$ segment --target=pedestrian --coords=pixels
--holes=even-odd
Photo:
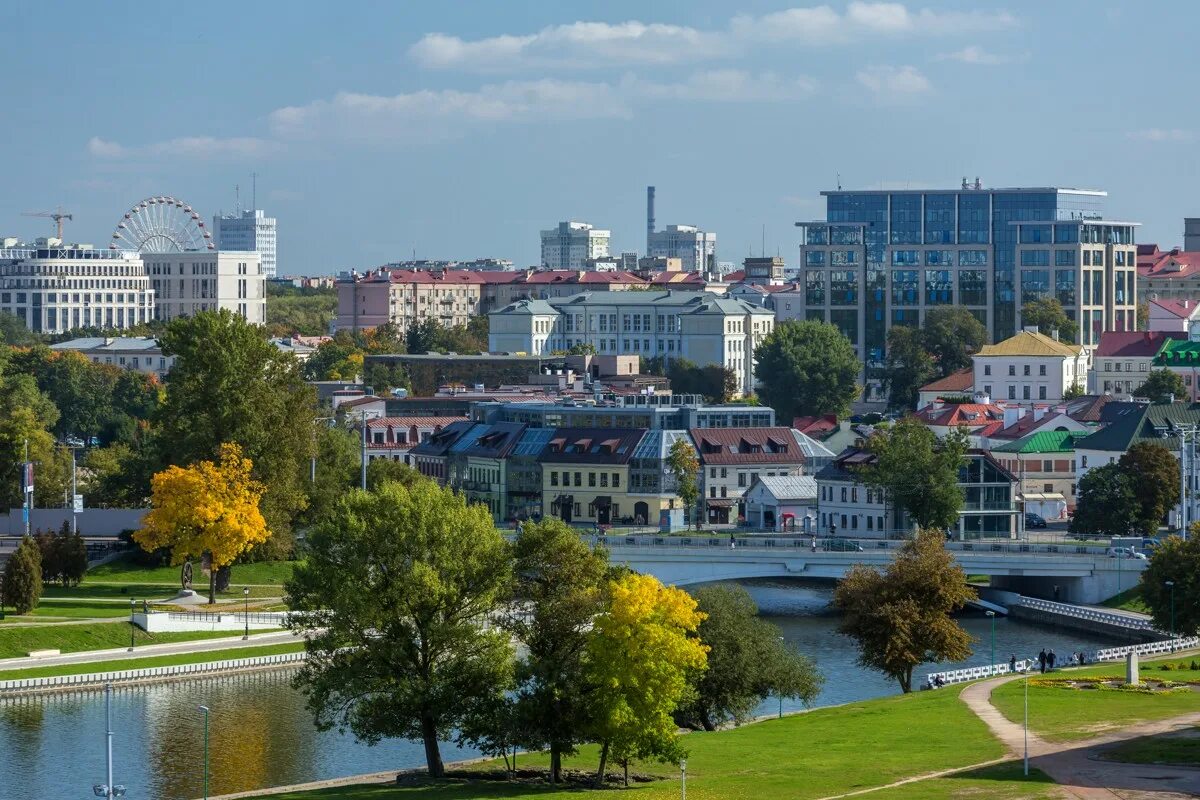
[[[1049,671],[1053,671],[1055,666],[1056,656],[1053,650],[1050,650],[1047,654],[1047,664]]]
[[[1038,659],[1040,672],[1044,674],[1046,670],[1047,658],[1047,651],[1043,648],[1038,655]]]
[[[1053,597],[1055,602],[1058,602],[1060,598],[1060,589],[1058,585],[1054,585],[1053,590]]]
[[[730,549],[734,549],[736,544],[735,539],[735,535],[731,530],[730,535],[730,541],[729,543]]]
[[[1010,673],[1016,673],[1016,658],[1015,654],[1010,654],[1009,667],[1010,665]]]
[[[817,543],[814,535],[811,539],[811,549],[814,554],[817,550]]]

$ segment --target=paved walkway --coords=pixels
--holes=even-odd
[[[163,656],[215,651],[252,646],[288,643],[298,641],[296,635],[289,631],[254,634],[244,641],[240,636],[138,646],[131,652],[124,648],[87,651],[37,658],[26,657],[6,659],[0,659],[0,670],[19,669],[96,662],[108,662],[157,656]]]
[[[1097,751],[1108,745],[1140,737],[1172,732],[1200,725],[1200,712],[1141,724],[1081,742],[1049,742],[1031,732],[1027,735],[1031,767],[1041,770],[1057,782],[1068,796],[1082,800],[1165,800],[1200,796],[1200,768],[1118,763],[1096,760]],[[1024,752],[1026,736],[1023,726],[1006,719],[990,702],[990,694],[995,687],[1014,680],[1020,680],[1022,676],[1009,676],[970,684],[961,692],[960,697],[988,726],[995,735],[1019,758]]]

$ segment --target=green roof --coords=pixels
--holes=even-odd
[[[1174,434],[1179,426],[1200,426],[1200,403],[1155,403],[1139,407],[1135,404],[1122,404],[1121,415],[1109,419],[1107,425],[1099,431],[1076,442],[1076,449],[1124,452],[1135,443],[1147,441],[1158,443],[1171,450],[1177,450],[1179,446],[1178,436]]]
[[[1066,453],[1073,452],[1075,448],[1075,441],[1089,436],[1092,431],[1074,431],[1054,430],[1036,432],[1014,442],[999,447],[993,448],[992,452],[1021,453]]]
[[[1185,340],[1167,340],[1162,348],[1155,357],[1153,362],[1155,366],[1162,366],[1192,364],[1200,364],[1200,342]]]

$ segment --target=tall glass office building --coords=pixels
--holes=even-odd
[[[796,224],[804,230],[801,248],[802,288],[800,301],[781,317],[823,320],[839,327],[863,357],[867,399],[881,399],[880,379],[888,329],[895,325],[921,326],[926,310],[943,304],[966,307],[987,327],[994,342],[1010,337],[1020,328],[1020,305],[1038,297],[1058,296],[1070,316],[1081,323],[1081,344],[1094,346],[1103,330],[1133,329],[1136,310],[1133,276],[1136,264],[1132,224],[1103,220],[1105,192],[1058,188],[987,189],[965,184],[960,190],[826,191],[827,219]],[[1087,283],[1087,297],[1078,291]]]

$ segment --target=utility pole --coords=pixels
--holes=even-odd
[[[71,487],[72,527],[72,534],[78,534],[77,519],[77,509],[76,498],[78,497],[77,492],[76,467],[76,452],[74,447],[71,447],[71,454],[72,459],[71,466]]]
[[[24,460],[22,466],[23,499],[25,511],[24,516],[24,535],[29,537],[31,528],[31,516],[33,505],[32,469],[29,459],[29,446],[27,437],[24,441]]]
[[[367,415],[365,409],[361,413],[362,430],[361,463],[361,487],[364,492],[367,488],[367,465],[368,461],[367,445],[368,441],[367,432]]]

